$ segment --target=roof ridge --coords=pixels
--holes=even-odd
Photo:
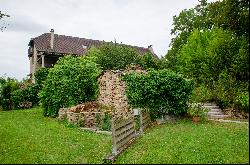
[[[111,43],[115,43],[111,41],[106,41],[104,40],[100,41],[102,40],[91,39],[80,37],[76,37],[68,35],[58,34],[53,34],[55,35],[64,37],[68,37],[72,38],[81,39],[92,41],[102,42]],[[127,46],[138,48],[147,49],[149,48],[138,46],[132,45],[121,43],[116,43],[118,44],[126,46]],[[50,33],[44,33],[34,38],[33,39],[37,38],[43,35],[50,35]]]

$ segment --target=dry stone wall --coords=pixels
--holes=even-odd
[[[141,66],[135,65],[131,65],[130,67],[125,70],[109,70],[107,71],[99,78],[100,90],[99,96],[97,100],[100,103],[114,108],[113,116],[119,117],[128,118],[131,114],[132,116],[132,110],[129,105],[128,102],[125,92],[125,82],[121,80],[122,76],[123,75],[127,73],[134,72],[142,73],[146,73],[147,72],[140,67]]]
[[[124,119],[130,118],[133,114],[132,108],[129,106],[125,91],[126,86],[124,81],[122,81],[122,75],[133,72],[141,73],[145,74],[147,72],[137,65],[132,65],[125,70],[108,70],[103,73],[99,78],[100,91],[98,98],[96,102],[89,102],[77,105],[70,108],[61,108],[59,111],[59,119],[66,119],[72,123],[77,123],[80,125],[84,125],[84,127],[95,127],[98,123],[97,118],[103,118],[105,114],[109,114],[117,118],[126,118]]]

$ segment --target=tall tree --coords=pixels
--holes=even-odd
[[[218,27],[223,29],[232,31],[235,35],[239,37],[244,36],[248,39],[249,31],[249,0],[228,0],[218,1],[210,3],[207,3],[207,0],[199,0],[199,4],[193,8],[189,9],[185,9],[181,11],[179,15],[173,17],[173,29],[171,30],[171,34],[174,35],[170,44],[171,48],[166,55],[168,62],[168,67],[175,69],[176,63],[176,56],[179,52],[183,45],[187,44],[187,39],[191,33],[194,29],[203,30],[210,30],[214,28],[214,27]]]
[[[186,44],[188,38],[193,29],[208,29],[212,27],[212,24],[208,18],[207,20],[207,7],[208,5],[207,0],[199,0],[199,4],[193,8],[187,10],[187,9],[182,10],[178,16],[175,15],[173,18],[173,29],[171,29],[171,35],[174,35],[175,37],[171,39],[171,43],[170,44],[171,48],[168,52],[166,56],[168,63],[168,67],[175,69],[176,61],[176,55],[184,44]]]

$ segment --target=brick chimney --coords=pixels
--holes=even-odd
[[[153,54],[155,54],[153,50],[152,45],[149,45],[148,47],[149,51]]]
[[[50,46],[51,49],[53,49],[54,43],[54,29],[51,29],[50,31],[51,35]]]

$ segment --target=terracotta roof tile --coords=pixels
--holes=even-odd
[[[80,55],[84,54],[84,51],[92,46],[96,46],[97,47],[101,45],[104,41],[95,40],[82,38],[75,37],[62,35],[54,34],[54,45],[52,50],[50,47],[50,41],[51,33],[45,33],[35,38],[31,39],[31,41],[33,40],[36,46],[36,49],[39,51],[52,52],[66,54],[71,54]],[[148,48],[140,47],[136,46],[126,45],[127,46],[134,48],[139,51],[140,54],[145,54],[143,53],[149,52],[149,49]],[[157,55],[154,54],[156,58],[158,58]],[[126,44],[121,44],[124,45]]]

